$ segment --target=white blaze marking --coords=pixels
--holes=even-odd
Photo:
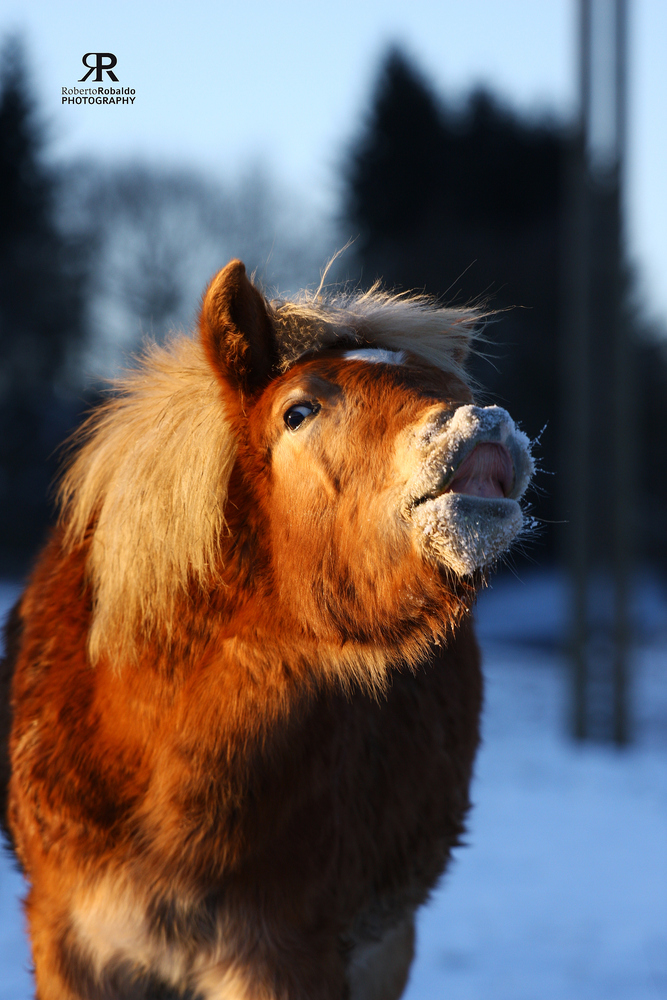
[[[402,351],[394,351],[378,348],[365,348],[345,351],[342,356],[344,359],[357,360],[361,360],[376,363],[399,365],[403,364],[405,360],[405,353]]]

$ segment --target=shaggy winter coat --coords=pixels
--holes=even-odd
[[[379,293],[267,303],[236,261],[215,277],[204,299],[198,335],[151,347],[84,428],[61,487],[62,515],[9,622],[3,678],[12,685],[8,830],[29,886],[26,901],[38,1000],[396,1000],[404,988],[413,951],[413,916],[440,875],[463,831],[483,687],[469,612],[484,569],[503,553],[522,526],[520,499],[533,469],[526,440],[502,408],[475,406],[463,369],[476,317],[412,298]]]

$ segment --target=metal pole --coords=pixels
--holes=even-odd
[[[572,672],[572,730],[576,739],[611,737],[619,746],[628,742],[630,735],[628,699],[631,628],[629,614],[634,476],[633,467],[633,395],[629,333],[623,310],[623,190],[626,134],[627,0],[579,0],[579,120],[572,148],[569,182],[565,284],[566,307],[564,317],[563,470],[567,469],[566,508],[569,525],[568,564],[573,595],[570,644]],[[612,583],[613,607],[606,616],[599,605],[604,596],[604,579]]]
[[[633,470],[632,429],[634,409],[633,402],[631,352],[628,340],[628,329],[622,301],[623,276],[622,271],[623,247],[623,196],[627,111],[626,105],[627,47],[627,0],[615,0],[615,103],[616,137],[615,189],[616,199],[616,230],[614,354],[614,420],[615,470],[613,541],[614,613],[613,712],[613,739],[619,745],[625,745],[630,739],[628,695],[630,640],[630,617],[629,613],[634,479]]]
[[[575,738],[584,739],[588,736],[587,713],[588,582],[590,567],[589,511],[590,447],[590,222],[589,189],[586,162],[586,146],[590,100],[591,0],[580,0],[579,75],[580,101],[579,121],[574,139],[569,172],[570,206],[568,230],[566,297],[569,307],[566,311],[564,344],[566,381],[563,403],[565,437],[562,468],[569,470],[567,481],[567,511],[569,523],[569,561],[572,589],[572,620],[571,651],[573,700],[572,711],[572,727]]]

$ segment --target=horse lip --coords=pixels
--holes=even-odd
[[[421,470],[417,472],[406,500],[405,513],[409,516],[409,511],[449,493],[455,493],[483,503],[488,500],[520,501],[535,471],[529,439],[516,425],[507,411],[497,406],[481,407],[469,404],[456,408],[453,413],[438,413],[417,431],[416,446],[422,454]],[[460,469],[479,445],[501,446],[492,457],[486,448],[477,466],[472,462],[472,470]],[[459,489],[452,489],[458,474],[461,480]],[[470,471],[469,482],[464,481]],[[471,492],[462,492],[470,486]]]
[[[503,491],[503,498],[511,497],[516,481],[516,468],[510,450],[505,443],[493,440],[483,434],[469,440],[467,447],[457,456],[456,465],[448,467],[443,454],[442,473],[440,478],[433,488],[412,502],[413,508],[451,492],[455,492],[452,488],[458,478],[460,470],[471,457],[479,445],[489,444],[501,450],[504,463],[511,469],[511,475],[507,475],[504,469],[503,473],[501,487]],[[474,494],[466,494],[463,490],[462,495],[476,495]]]

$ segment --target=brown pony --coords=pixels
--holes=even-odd
[[[62,515],[8,624],[5,675],[12,676],[8,828],[29,885],[26,902],[39,1000],[344,1000],[392,1000],[402,994],[413,952],[413,916],[440,875],[463,830],[483,690],[469,612],[484,569],[505,550],[522,526],[519,500],[533,471],[527,440],[502,408],[474,406],[463,368],[476,317],[416,298],[370,293],[267,303],[236,260],[216,276],[203,299],[198,340],[180,335],[165,347],[152,346],[85,427],[61,488]]]

